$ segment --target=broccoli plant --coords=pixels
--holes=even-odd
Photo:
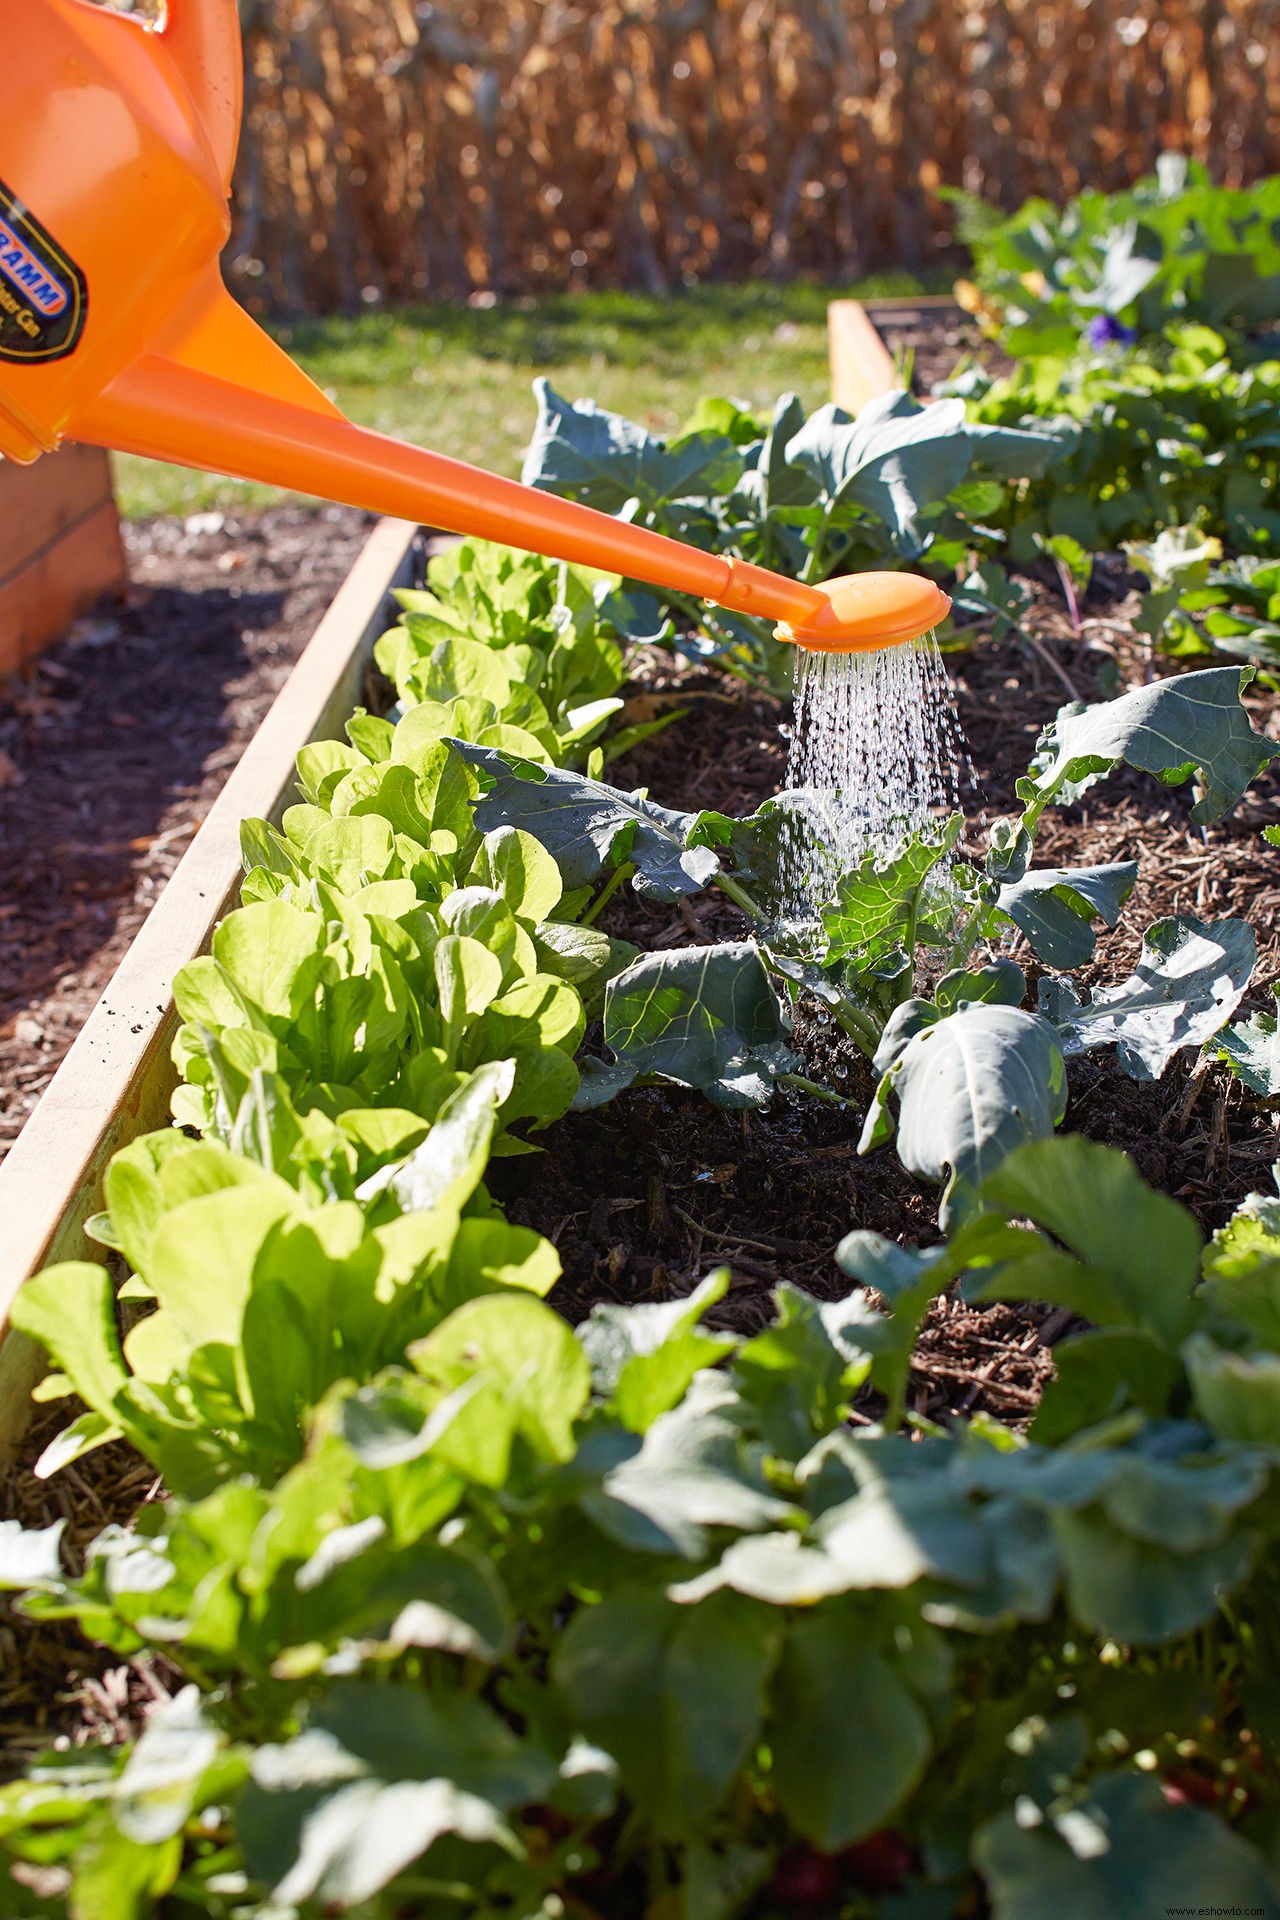
[[[781,921],[768,891],[789,806],[784,795],[745,820],[677,812],[562,770],[542,770],[494,749],[453,742],[485,788],[475,807],[478,826],[514,825],[538,839],[556,859],[567,888],[625,876],[640,893],[671,901],[716,884],[751,918],[753,940],[641,958],[614,975],[604,991],[604,1037],[615,1063],[588,1063],[576,1101],[597,1105],[637,1079],[656,1077],[699,1087],[721,1105],[760,1105],[799,1064],[787,1045],[788,1007],[801,992],[815,995],[874,1065],[880,1082],[861,1134],[864,1152],[892,1136],[896,1105],[899,1154],[911,1171],[944,1182],[943,1224],[965,1217],[983,1177],[1020,1141],[1049,1135],[1065,1111],[1067,1060],[1095,1047],[1114,1046],[1117,1067],[1138,1079],[1159,1077],[1178,1050],[1205,1045],[1232,1018],[1257,960],[1254,932],[1240,919],[1171,915],[1148,928],[1133,975],[1117,985],[1082,993],[1070,975],[1094,953],[1094,921],[1115,925],[1138,872],[1133,861],[1075,869],[1032,867],[1037,830],[1048,805],[1070,803],[1124,763],[1175,787],[1195,779],[1194,822],[1221,818],[1280,749],[1253,728],[1239,698],[1252,669],[1227,667],[1169,678],[1093,706],[1065,706],[1043,734],[1032,767],[1017,788],[1023,811],[994,825],[985,859],[960,854],[960,816],[887,849],[870,848],[805,924]],[[1024,972],[1001,948],[1019,935],[1043,968],[1031,1007]]]
[[[768,422],[753,423],[726,403],[703,408],[692,428],[666,441],[588,401],[570,404],[538,380],[539,416],[522,475],[527,483],[701,546],[815,582],[847,569],[923,564],[950,572],[991,539],[985,523],[1003,510],[1010,484],[1043,473],[1059,450],[1053,430],[968,422],[960,400],[924,407],[904,390],[875,398],[853,420],[838,406],[826,405],[807,417],[796,394],[783,395]],[[602,610],[619,629],[639,638],[666,638],[751,678],[789,685],[789,666],[765,623],[654,590],[628,588],[604,600]],[[677,638],[672,616],[700,638]]]

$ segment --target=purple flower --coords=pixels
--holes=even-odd
[[[1136,330],[1126,325],[1110,314],[1099,313],[1089,322],[1084,331],[1084,337],[1090,347],[1099,350],[1111,345],[1128,346],[1133,344],[1137,337]]]

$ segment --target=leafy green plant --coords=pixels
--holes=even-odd
[[[1195,654],[1205,651],[1205,639],[1192,617],[1205,607],[1217,604],[1217,594],[1207,586],[1213,564],[1222,557],[1221,541],[1204,535],[1197,526],[1168,527],[1149,542],[1129,542],[1124,546],[1132,565],[1149,579],[1150,585],[1134,625],[1139,631],[1147,633],[1163,651],[1174,654]]]
[[[618,583],[615,578],[469,539],[434,557],[428,564],[426,589],[400,589],[401,623],[382,637],[374,651],[379,666],[395,684],[402,711],[414,710],[416,743],[458,732],[488,744],[498,744],[547,764],[576,764],[624,705],[617,692],[625,676],[622,651],[598,608]],[[600,747],[605,763],[681,716],[677,712],[618,732]]]
[[[1049,970],[1077,968],[1093,956],[1095,919],[1114,926],[1137,874],[1134,863],[1036,871],[1030,865],[1039,824],[1048,805],[1073,801],[1122,763],[1151,773],[1172,787],[1196,780],[1193,820],[1214,820],[1233,807],[1278,749],[1252,726],[1239,699],[1252,670],[1223,667],[1166,679],[1093,706],[1068,705],[1044,732],[1032,767],[1018,788],[1022,814],[996,823],[982,863],[956,857],[960,816],[893,849],[869,850],[809,924],[782,922],[765,892],[789,814],[785,795],[745,821],[669,810],[566,771],[542,771],[493,749],[453,743],[483,782],[476,822],[514,821],[543,841],[569,887],[627,875],[636,890],[670,900],[716,884],[751,917],[756,939],[635,960],[612,977],[605,988],[603,1035],[616,1061],[589,1065],[576,1101],[594,1106],[639,1079],[656,1077],[700,1087],[723,1105],[763,1105],[799,1064],[785,1046],[785,1022],[767,1011],[766,969],[793,995],[815,994],[874,1064],[881,1081],[860,1140],[864,1153],[890,1139],[898,1107],[898,1152],[909,1170],[944,1183],[942,1224],[971,1212],[982,1177],[1019,1141],[1049,1135],[1065,1111],[1067,1059],[1086,1050],[1114,1045],[1118,1067],[1138,1079],[1159,1077],[1179,1049],[1203,1046],[1227,1024],[1246,990],[1256,959],[1256,939],[1244,921],[1173,916],[1150,927],[1132,977],[1083,999],[1066,971],[1048,971],[1038,980],[1036,1010],[1025,1009],[1026,976],[1008,957],[975,964],[980,947],[992,953],[1015,931]],[[923,997],[914,990],[925,957],[936,985]]]
[[[122,1655],[158,1648],[188,1681],[123,1756],[48,1756],[0,1796],[0,1841],[13,1861],[57,1874],[82,1919],[337,1913],[471,1920],[578,1912],[635,1920],[659,1903],[687,1920],[782,1912],[805,1879],[888,1920],[904,1900],[949,1915],[984,1897],[1000,1920],[1038,1913],[1049,1893],[1072,1915],[1104,1910],[1118,1887],[1134,1914],[1157,1914],[1174,1886],[1256,1907],[1270,1902],[1279,1802],[1262,1760],[1236,1733],[1263,1720],[1272,1670],[1280,1387],[1273,1203],[1254,1203],[1208,1248],[1183,1208],[1146,1188],[1119,1153],[1071,1138],[1020,1148],[983,1184],[984,1214],[941,1246],[919,1252],[855,1231],[838,1250],[854,1292],[826,1303],[785,1285],[772,1323],[746,1341],[701,1325],[728,1285],[724,1271],[669,1304],[597,1308],[576,1335],[530,1292],[508,1287],[463,1300],[371,1375],[335,1379],[309,1417],[306,1454],[285,1464],[246,1446],[212,1485],[183,1487],[92,1543],[82,1573],[63,1564],[61,1529],[0,1528],[0,1579],[34,1618],[72,1619]],[[980,1421],[945,1432],[901,1424],[909,1355],[930,1298],[957,1282],[975,1297],[1051,1300],[1094,1323],[1059,1347],[1060,1369],[1027,1440]],[[314,1332],[298,1315],[278,1322],[257,1354],[290,1379]],[[1188,1751],[1232,1762],[1206,1808],[1173,1787]],[[851,1429],[845,1411],[859,1391],[883,1395],[883,1420]],[[334,1291],[340,1324],[355,1324],[365,1296]],[[192,1354],[174,1376],[191,1393],[209,1368]],[[61,1353],[83,1392],[97,1362]],[[70,1336],[32,1312],[38,1338]],[[245,1360],[262,1336],[244,1317]]]
[[[50,1444],[38,1471],[52,1473],[95,1447],[125,1436],[151,1459],[174,1491],[197,1497],[239,1474],[247,1457],[268,1481],[302,1457],[309,1417],[335,1379],[369,1377],[462,1300],[506,1286],[546,1293],[560,1270],[553,1250],[528,1230],[510,1227],[489,1205],[480,1187],[514,1064],[488,1063],[465,1078],[428,1124],[404,1112],[349,1113],[341,1142],[364,1176],[351,1198],[313,1197],[245,1155],[171,1131],[141,1136],[114,1158],[106,1180],[107,1211],[94,1231],[126,1256],[134,1272],[124,1297],[150,1307],[121,1343],[116,1328],[113,1289],[106,1269],[85,1262],[53,1266],[32,1279],[15,1306],[15,1324],[43,1342],[60,1370],[41,1383],[43,1400],[77,1391],[89,1410]]]
[[[1136,624],[1169,653],[1189,655],[1215,650],[1257,660],[1269,668],[1280,666],[1280,563],[1263,555],[1245,555],[1214,566],[1222,557],[1220,541],[1205,538],[1195,527],[1169,529],[1150,544],[1132,543],[1127,547],[1132,563],[1150,577],[1152,585]]]
[[[807,417],[795,394],[783,395],[768,422],[753,423],[727,403],[711,403],[689,430],[667,442],[589,402],[569,403],[538,381],[539,418],[523,471],[526,482],[714,551],[728,553],[812,582],[858,567],[926,564],[952,569],[987,539],[986,522],[1000,513],[1009,483],[1044,473],[1059,447],[1052,431],[968,422],[959,400],[925,408],[903,391],[875,398],[853,420],[838,406],[826,406]],[[643,638],[673,638],[672,618],[704,635],[693,650],[711,654],[726,668],[782,684],[788,680],[791,661],[776,648],[766,624],[678,597],[627,588],[603,601],[603,610],[620,630]]]
[[[1008,553],[1020,565],[1034,560],[1042,541],[1069,537],[1088,553],[1151,539],[1162,530],[1192,525],[1236,553],[1254,555],[1280,542],[1277,484],[1280,467],[1274,424],[1280,388],[1280,361],[1266,358],[1237,371],[1230,365],[1224,338],[1206,327],[1188,326],[1168,328],[1164,351],[1133,356],[1121,366],[1059,357],[1023,362],[1002,381],[971,375],[963,383],[974,422],[1053,432],[1061,447],[1051,466],[1016,489],[994,521],[1008,535]]]
[[[1032,198],[1007,217],[974,195],[950,188],[943,194],[958,207],[960,235],[974,254],[974,281],[961,284],[961,295],[998,335],[1007,352],[1019,359],[1122,352],[1159,334],[1170,322],[1196,322],[1216,329],[1235,328],[1246,337],[1280,317],[1280,180],[1272,176],[1244,189],[1214,185],[1206,169],[1176,153],[1162,154],[1156,174],[1117,194],[1086,191],[1060,207]]]
[[[447,729],[465,725],[545,764],[568,750],[566,738],[492,718],[498,706],[478,691],[511,654],[544,660],[533,643],[509,635],[543,631],[502,597],[514,595],[511,555],[460,548],[447,558],[466,594],[486,595],[501,646],[457,635],[418,655],[404,628],[389,637],[417,662],[407,671],[421,689],[427,659],[435,691],[387,721],[358,710],[348,725],[349,743],[326,741],[304,748],[297,763],[302,800],[285,813],[282,833],[261,820],[243,824],[244,904],[219,925],[210,954],[182,968],[174,984],[181,1025],[173,1053],[184,1082],[173,1102],[178,1120],[254,1159],[310,1196],[351,1199],[374,1171],[369,1142],[411,1145],[473,1070],[494,1059],[511,1062],[494,1151],[530,1150],[510,1129],[519,1120],[543,1127],[567,1108],[579,1081],[572,1057],[585,1025],[584,992],[591,1000],[632,951],[576,920],[589,905],[589,890],[567,898],[559,869],[535,838],[504,822],[482,833],[471,818],[475,782],[446,742]],[[550,635],[547,660],[577,655],[549,592],[545,562],[528,568]],[[505,681],[504,710],[542,728],[546,710],[526,683]],[[585,626],[587,670],[618,672],[619,653]],[[517,683],[529,700],[515,709],[509,691]],[[554,708],[567,714],[567,691]]]
[[[71,1556],[62,1528],[0,1523],[0,1581],[31,1619],[70,1622],[123,1659],[158,1653],[182,1684],[124,1753],[48,1752],[0,1795],[0,1912],[88,1920],[310,1920],[343,1910],[382,1920],[776,1920],[819,1889],[833,1912],[1035,1919],[1054,1900],[1072,1920],[1126,1903],[1144,1918],[1185,1897],[1261,1908],[1274,1896],[1280,1805],[1255,1729],[1273,1730],[1280,1419],[1280,1203],[1256,1195],[1207,1249],[1192,1218],[1110,1150],[1055,1137],[1071,1055],[1104,1043],[1140,1078],[1189,1045],[1218,1050],[1267,1098],[1275,1090],[1273,1022],[1230,1022],[1254,961],[1243,923],[1158,922],[1129,981],[1084,997],[1069,976],[1123,907],[1133,868],[1032,869],[1039,820],[1123,763],[1195,789],[1194,820],[1219,818],[1275,754],[1239,706],[1248,668],[1185,675],[1056,717],[984,862],[961,853],[959,818],[847,872],[810,926],[783,926],[769,906],[786,797],[746,821],[670,810],[599,780],[621,660],[605,629],[623,589],[472,546],[442,560],[381,651],[402,695],[391,718],[353,715],[347,741],[308,747],[283,830],[246,822],[244,901],[179,981],[177,1128],[140,1137],[113,1158],[93,1233],[129,1271],[68,1262],[27,1285],[12,1317],[54,1363],[38,1397],[83,1403],[38,1463],[44,1478],[122,1436],[156,1468],[167,1493]],[[726,1271],[668,1302],[598,1306],[576,1333],[544,1301],[560,1273],[554,1247],[503,1218],[484,1186],[491,1155],[537,1150],[525,1133],[642,1079],[666,1079],[745,1107],[798,1078],[787,1001],[816,992],[879,1069],[865,1146],[896,1124],[904,1161],[944,1183],[943,1244],[920,1250],[854,1231],[836,1253],[855,1290],[828,1301],[782,1286],[772,1322],[745,1340],[715,1326]],[[759,539],[798,538],[814,571],[878,539],[895,555],[993,501],[925,498],[958,463],[952,414],[891,405],[871,419],[783,422],[765,461]],[[934,1296],[951,1287],[976,1300],[1035,1299],[1077,1319],[1027,1439],[980,1419],[944,1432],[905,1412],[914,1344]],[[597,479],[704,531],[765,455],[752,421],[716,402],[670,447],[605,417]],[[753,920],[754,939],[642,956],[593,925],[615,887],[668,901],[717,885]],[[1017,932],[1047,969],[1032,1012],[1022,970],[998,947]],[[1188,1751],[1203,1759],[1212,1811],[1183,1792]],[[573,1059],[595,1014],[614,1063]],[[774,509],[792,483],[816,489],[796,521]]]

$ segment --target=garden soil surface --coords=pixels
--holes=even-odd
[[[124,607],[103,609],[6,692],[0,711],[0,823],[9,882],[0,916],[0,1085],[12,1139],[356,553],[367,523],[358,515],[287,510],[201,532],[168,521],[131,532],[134,587]],[[716,1315],[744,1333],[766,1322],[772,1290],[786,1281],[828,1298],[847,1290],[832,1249],[854,1225],[923,1244],[936,1239],[936,1192],[904,1174],[891,1148],[859,1159],[856,1136],[873,1083],[866,1063],[816,1008],[800,1007],[795,1038],[809,1074],[845,1097],[848,1109],[782,1094],[766,1113],[727,1114],[680,1090],[635,1090],[596,1112],[569,1115],[541,1136],[542,1154],[494,1162],[490,1182],[509,1215],[550,1235],[565,1270],[552,1302],[577,1320],[597,1301],[655,1301],[683,1293],[713,1265],[728,1265],[733,1282]],[[1140,875],[1118,931],[1101,935],[1089,983],[1119,981],[1133,968],[1143,928],[1166,913],[1241,914],[1256,928],[1261,959],[1246,1006],[1263,1007],[1280,972],[1280,865],[1259,834],[1277,815],[1280,781],[1270,772],[1229,820],[1202,831],[1189,822],[1190,793],[1124,770],[1074,808],[1050,810],[1038,842],[1040,864],[1137,860]],[[970,847],[980,850],[989,822],[1008,809],[1041,727],[1067,698],[1093,699],[1173,667],[1150,658],[1131,626],[1138,586],[1119,561],[1100,561],[1075,635],[1052,577],[1035,578],[1031,640],[994,643],[977,629],[948,657],[958,712],[971,749],[975,786],[964,795]],[[1250,1191],[1268,1187],[1277,1145],[1273,1117],[1219,1069],[1198,1070],[1192,1056],[1149,1085],[1125,1079],[1107,1058],[1073,1061],[1066,1127],[1127,1149],[1146,1178],[1180,1199],[1211,1229]],[[643,719],[677,704],[685,716],[610,771],[668,806],[748,811],[784,781],[783,705],[717,673],[644,649],[635,658],[627,719]],[[53,1734],[72,1744],[119,1740],[166,1684],[162,1663],[114,1661],[56,1627],[36,1631],[13,1615],[0,1622],[0,1732],[14,1765]],[[1025,1426],[1052,1371],[1052,1344],[1070,1324],[1062,1313],[1002,1304],[976,1309],[949,1297],[935,1304],[912,1371],[911,1408],[934,1418],[980,1411]],[[72,1549],[160,1492],[148,1469],[120,1445],[40,1483],[29,1469],[66,1409],[42,1408],[19,1470],[6,1477],[0,1513],[37,1526],[65,1516]],[[614,896],[603,924],[648,948],[696,944],[741,934],[741,915],[712,891],[676,908],[648,905],[629,892]],[[1267,694],[1248,700],[1256,724],[1277,736],[1280,704]]]

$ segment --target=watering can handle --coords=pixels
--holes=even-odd
[[[158,39],[182,77],[209,142],[225,190],[229,195],[238,141],[243,103],[243,57],[237,0],[167,0]]]

